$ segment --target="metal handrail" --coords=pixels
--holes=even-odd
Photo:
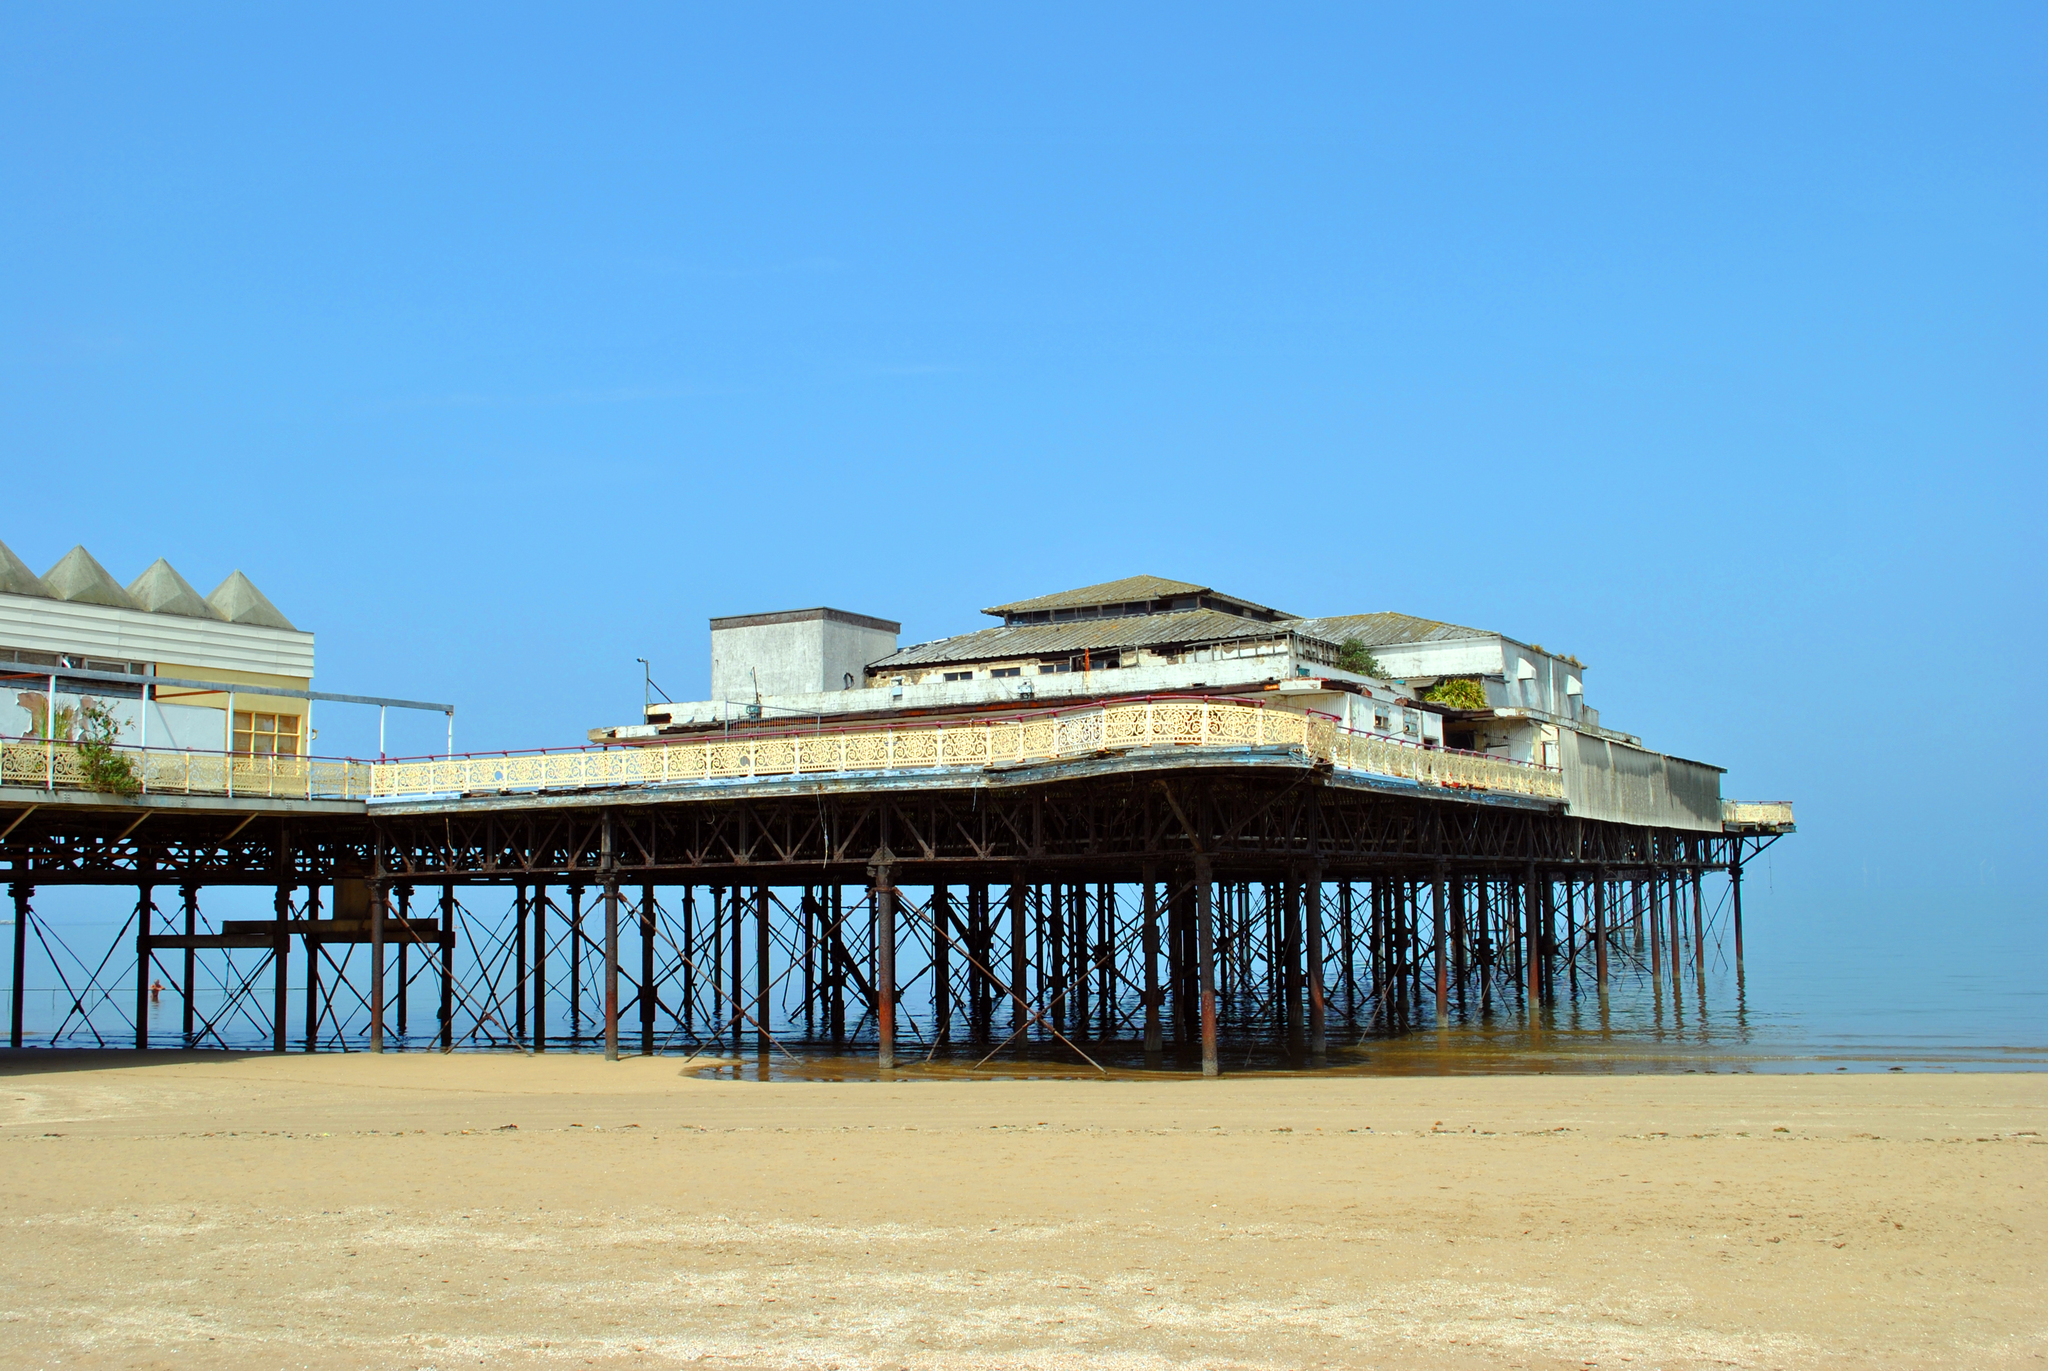
[[[353,759],[116,745],[108,749],[113,758],[127,762],[135,794],[221,795],[233,797],[307,799],[368,799],[371,764]],[[78,742],[35,735],[0,736],[0,785],[56,790],[77,790],[124,793],[95,780],[90,771],[88,750]]]
[[[489,756],[381,761],[371,765],[370,798],[655,786],[818,775],[973,769],[1090,757],[1140,747],[1293,747],[1339,768],[1408,779],[1427,784],[1562,798],[1562,774],[1551,768],[1471,752],[1421,747],[1399,739],[1342,728],[1332,718],[1207,697],[1123,700],[1080,709],[1046,711],[999,718],[977,716],[910,725],[718,734],[669,743]]]

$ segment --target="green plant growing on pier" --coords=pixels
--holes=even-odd
[[[137,793],[140,788],[132,759],[118,753],[114,747],[120,724],[109,705],[91,697],[84,697],[78,710],[78,738],[76,746],[83,774],[91,789],[127,795]]]
[[[1336,664],[1342,670],[1377,679],[1386,679],[1385,670],[1362,641],[1356,638],[1349,638],[1340,643]]]
[[[1488,707],[1484,689],[1477,680],[1466,678],[1455,678],[1441,681],[1422,696],[1426,701],[1461,710],[1480,710]]]

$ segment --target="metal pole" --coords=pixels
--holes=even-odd
[[[950,899],[948,889],[944,884],[935,884],[931,890],[933,1004],[934,1008],[933,1042],[936,1046],[950,1043],[951,1014],[949,933]]]
[[[532,890],[533,948],[531,971],[533,985],[532,1002],[533,1021],[532,1050],[536,1053],[545,1052],[547,1035],[546,1019],[548,988],[546,964],[547,955],[546,913],[548,908],[545,882],[534,885]]]
[[[518,883],[515,888],[514,973],[512,978],[514,998],[514,1041],[525,1042],[527,1027],[527,980],[528,952],[527,939],[529,904],[528,888],[524,883]]]
[[[152,903],[150,887],[146,884],[138,885],[137,928],[137,973],[136,1034],[135,1046],[139,1051],[148,1048],[149,976],[151,960]]]
[[[1212,1079],[1220,1075],[1217,1033],[1217,1004],[1214,956],[1214,914],[1212,904],[1212,873],[1207,857],[1199,854],[1195,858],[1196,936],[1200,983],[1200,1022],[1203,1077]]]
[[[274,894],[275,933],[274,960],[273,1051],[281,1055],[287,1051],[288,992],[287,972],[290,942],[289,919],[291,886],[280,884]]]
[[[9,887],[13,902],[14,920],[12,957],[10,1022],[10,1046],[17,1049],[23,1045],[25,988],[24,981],[27,930],[31,913],[30,902],[34,887],[16,882]]]
[[[316,1051],[319,1020],[319,962],[320,958],[317,941],[318,905],[318,884],[309,884],[305,926],[303,938],[308,964],[306,1000],[306,1036],[303,1050],[308,1053]]]
[[[755,997],[757,1049],[762,1054],[768,1053],[772,1048],[770,1009],[771,915],[771,897],[769,888],[764,885],[756,888],[755,896],[756,914],[756,993]]]
[[[895,1067],[895,1011],[896,1007],[895,934],[895,892],[890,882],[891,876],[889,864],[885,862],[874,867],[872,888],[875,914],[875,981],[880,1069],[890,1070]]]
[[[1447,927],[1446,922],[1446,876],[1444,863],[1440,860],[1435,867],[1432,892],[1433,918],[1433,957],[1435,977],[1435,1022],[1438,1027],[1445,1026],[1448,1016],[1448,968],[1446,956]]]
[[[1303,904],[1306,932],[1306,951],[1310,1062],[1312,1067],[1320,1068],[1327,1065],[1327,1031],[1323,960],[1322,900],[1323,874],[1321,864],[1311,864],[1303,894]]]
[[[399,884],[397,891],[402,932],[397,944],[396,1011],[396,1032],[402,1042],[408,1035],[409,965],[409,953],[413,940],[411,909],[412,885]]]
[[[1731,889],[1733,930],[1736,966],[1739,974],[1743,964],[1743,918],[1741,894],[1742,865],[1737,859],[1728,867]]]
[[[1007,895],[1010,919],[1010,943],[1011,963],[1010,986],[1012,1035],[1022,1036],[1028,1021],[1028,1006],[1025,998],[1028,963],[1025,904],[1027,891],[1020,872],[1013,872]]]
[[[1541,982],[1540,971],[1541,955],[1538,911],[1542,905],[1535,862],[1528,862],[1525,873],[1526,887],[1524,918],[1526,929],[1526,994],[1529,1008],[1533,1016],[1541,1000]]]
[[[1158,970],[1159,939],[1156,867],[1147,862],[1140,871],[1143,884],[1143,927],[1142,932],[1144,971],[1144,1050],[1148,1065],[1156,1064],[1163,1054],[1163,1040],[1160,1011],[1161,1005]]]
[[[1701,870],[1696,865],[1690,874],[1696,974],[1703,978],[1707,970],[1704,938],[1702,880]]]
[[[653,884],[642,884],[639,928],[641,941],[640,1002],[641,1050],[643,1055],[655,1055],[654,1041],[657,998],[655,991],[655,956],[656,910]]]
[[[1283,922],[1281,936],[1282,964],[1278,986],[1283,993],[1287,1051],[1290,1062],[1297,1064],[1306,1056],[1306,1040],[1302,989],[1304,980],[1303,889],[1298,873],[1292,873],[1280,884]]]
[[[384,1047],[385,968],[384,955],[384,921],[387,890],[385,882],[374,880],[369,884],[370,904],[370,948],[371,958],[370,1032],[369,1051],[380,1054]]]
[[[1594,937],[1596,948],[1596,975],[1598,991],[1604,996],[1608,989],[1609,975],[1608,921],[1609,873],[1603,866],[1598,873],[1593,899]]]
[[[618,959],[618,925],[619,899],[612,817],[608,811],[604,817],[601,840],[601,857],[604,874],[605,914],[604,919],[605,995],[604,1050],[606,1061],[618,1061],[619,964]]]
[[[441,906],[442,918],[440,937],[440,1002],[439,1017],[442,1047],[445,1052],[453,1049],[453,957],[456,935],[455,900],[453,883],[445,883],[443,887]]]
[[[182,1037],[186,1047],[192,1047],[195,1028],[196,950],[188,943],[183,955],[182,1012]],[[183,915],[183,930],[188,939],[196,936],[198,887],[188,884],[181,888]]]

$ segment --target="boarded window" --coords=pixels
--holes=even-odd
[[[235,711],[233,751],[240,754],[294,756],[299,754],[299,717],[294,715]]]

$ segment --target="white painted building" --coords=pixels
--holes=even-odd
[[[229,691],[67,678],[66,669],[306,691],[314,673],[314,635],[298,629],[238,570],[204,598],[161,558],[124,588],[81,546],[39,577],[0,543],[0,735],[44,737],[54,719],[62,731],[88,699],[108,706],[120,726],[119,742],[164,747],[293,755],[307,752],[310,732],[306,700],[250,694],[230,698]]]

